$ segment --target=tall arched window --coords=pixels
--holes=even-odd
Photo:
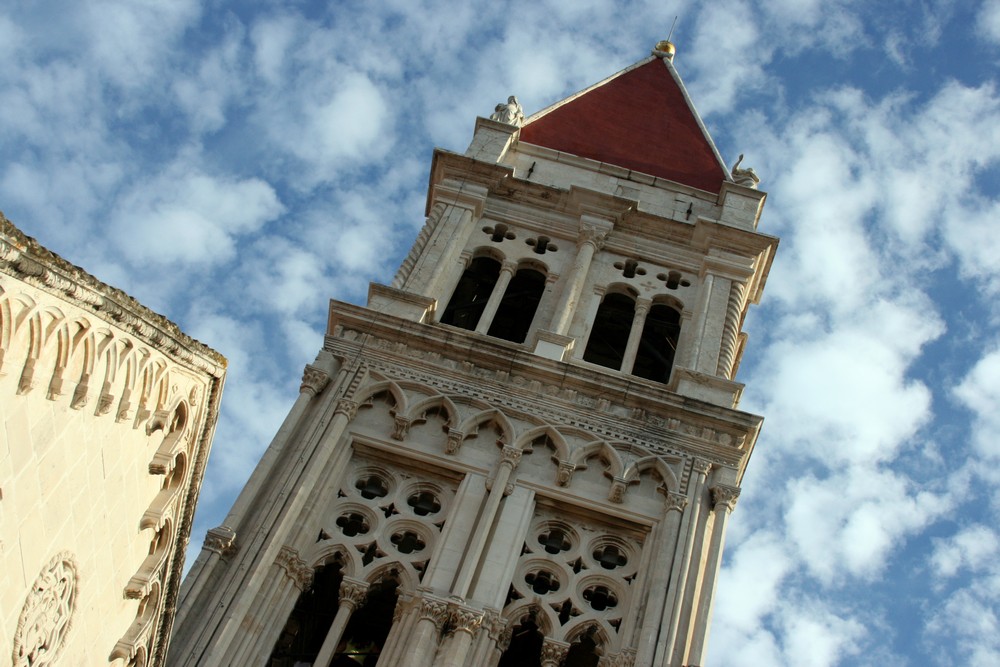
[[[374,667],[378,660],[392,626],[394,610],[397,602],[399,582],[394,578],[388,577],[369,588],[364,604],[353,613],[346,627],[330,667],[357,665],[364,667]]]
[[[633,375],[664,383],[668,381],[673,364],[680,327],[681,314],[675,309],[665,304],[653,304],[646,317],[632,370]]]
[[[441,322],[474,331],[481,316],[499,276],[501,263],[491,257],[481,256],[473,259],[463,274],[441,318]]]
[[[532,618],[527,617],[513,629],[510,642],[498,663],[498,667],[540,667],[543,638],[542,633]]]
[[[620,293],[610,293],[605,295],[598,309],[583,357],[585,361],[617,370],[621,368],[635,312],[635,302],[631,297]]]
[[[267,667],[292,667],[297,664],[310,663],[317,657],[337,611],[339,598],[339,589],[342,579],[341,564],[335,563],[319,567],[315,572],[312,587],[301,593],[273,649]]]
[[[517,343],[524,343],[545,288],[546,276],[533,268],[521,268],[514,275],[507,287],[488,331],[488,335]]]

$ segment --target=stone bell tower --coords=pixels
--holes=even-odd
[[[673,46],[661,41],[650,57],[526,119],[515,97],[498,105],[491,119],[479,118],[466,154],[437,150],[432,160],[425,225],[390,286],[372,284],[366,307],[333,301],[322,351],[304,373],[299,398],[222,526],[211,530],[184,587],[168,663],[174,665],[377,665],[381,667],[702,665],[725,532],[762,419],[736,409],[743,386],[734,380],[746,340],[741,328],[748,305],[759,300],[778,240],[755,231],[765,198],[751,169],[727,170],[688,97],[673,64]]]

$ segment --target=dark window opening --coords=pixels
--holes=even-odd
[[[623,566],[627,564],[627,558],[620,552],[618,548],[613,545],[607,545],[593,552],[593,558],[600,564],[602,568],[610,570]]]
[[[545,595],[559,590],[560,584],[557,578],[549,572],[544,570],[541,570],[525,575],[525,582],[532,587],[533,592],[539,595]]]
[[[489,329],[488,335],[517,343],[524,343],[545,287],[545,275],[533,269],[519,269],[508,285]]]
[[[554,555],[571,548],[571,544],[564,532],[558,528],[552,528],[548,533],[540,535],[538,539],[540,545],[544,546],[546,552]]]
[[[591,634],[587,634],[578,641],[573,643],[570,647],[563,663],[563,667],[597,667],[599,661],[601,657],[598,646]]]
[[[585,361],[617,370],[621,367],[634,318],[635,302],[628,296],[618,293],[606,294],[598,309],[583,357]]]
[[[330,667],[375,667],[391,628],[398,594],[398,582],[392,579],[386,579],[370,588],[364,604],[354,611],[347,625]]]
[[[543,641],[543,636],[534,620],[530,617],[525,619],[514,628],[509,646],[503,654],[497,667],[541,667],[541,656]]]
[[[356,481],[355,487],[361,492],[362,497],[369,500],[384,497],[388,494],[388,486],[383,480],[376,476],[372,475]]]
[[[342,579],[341,567],[339,563],[319,567],[315,572],[312,586],[308,590],[301,593],[273,649],[267,667],[292,667],[301,662],[312,663],[318,655],[323,642],[332,623],[339,604],[339,589]]]
[[[499,276],[501,266],[499,262],[489,257],[476,257],[463,274],[440,320],[443,323],[471,330],[475,329]]]
[[[680,330],[680,313],[673,308],[662,304],[653,304],[646,318],[632,371],[633,375],[663,383],[668,382],[673,363]]]
[[[426,516],[430,514],[435,514],[441,510],[441,504],[431,492],[422,491],[411,495],[407,501],[408,505],[413,508],[414,513],[420,516]]]

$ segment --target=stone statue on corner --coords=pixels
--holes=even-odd
[[[517,96],[510,95],[506,103],[501,102],[496,105],[494,112],[489,119],[519,127],[523,126],[524,118],[523,110],[516,97]]]

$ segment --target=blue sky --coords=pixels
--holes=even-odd
[[[744,152],[769,195],[760,230],[783,237],[762,303],[748,319],[749,347],[738,378],[747,384],[742,407],[767,417],[731,526],[709,651],[712,665],[982,665],[1000,665],[1000,439],[1000,307],[1000,90],[1000,1],[725,0],[710,2],[514,1],[263,2],[114,0],[71,3],[15,0],[0,7],[0,209],[29,235],[163,314],[229,358],[231,370],[192,542],[219,522],[296,396],[301,370],[320,347],[328,297],[363,303],[369,280],[388,283],[420,226],[432,147],[464,151],[476,118],[515,93],[528,115],[645,57],[677,19],[675,63],[725,160]]]

